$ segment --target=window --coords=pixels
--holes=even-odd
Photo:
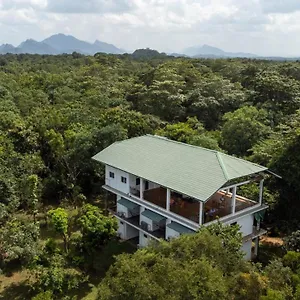
[[[234,222],[230,224],[232,226],[237,225],[237,222]]]
[[[149,188],[149,181],[145,181],[145,190],[148,190]]]
[[[122,176],[121,177],[121,182],[126,184],[127,182],[127,178]]]
[[[123,225],[124,224],[121,220],[120,224]]]
[[[140,185],[140,178],[136,178],[136,186]]]
[[[144,238],[148,238],[149,237],[145,234],[144,233]]]
[[[109,176],[110,178],[114,178],[114,173],[113,172],[109,172]]]

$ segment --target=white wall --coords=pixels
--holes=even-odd
[[[136,206],[136,208],[131,210],[121,204],[117,202],[117,212],[120,213],[118,212],[124,213],[125,218],[128,218],[139,215],[140,211],[140,210],[139,206]]]
[[[131,226],[123,221],[119,220],[118,221],[118,229],[117,231],[120,238],[120,239],[125,240],[127,240],[138,236],[139,234],[139,230]]]
[[[244,258],[246,259],[244,260],[251,260],[251,255],[252,241],[251,240],[244,243],[243,244],[241,249],[245,254]]]
[[[146,247],[152,240],[152,238],[146,234],[144,234],[144,233],[140,231],[139,234],[139,245],[142,249],[142,247]]]
[[[166,239],[179,237],[180,235],[180,233],[172,229],[167,226],[166,227],[166,235],[165,237]]]
[[[148,225],[148,231],[153,231],[154,226],[153,225],[153,221],[150,219],[141,214],[140,217],[140,225],[142,222],[146,222]]]
[[[248,215],[244,217],[237,220],[237,224],[242,227],[241,228],[240,230],[242,233],[243,237],[248,235],[252,233],[253,231],[253,229],[254,215]]]
[[[128,208],[122,205],[117,202],[117,213],[124,213],[124,215],[127,219],[129,215],[128,211]]]
[[[154,231],[159,229],[159,224],[148,218],[141,214],[140,217],[140,225],[142,221],[147,222],[145,223],[149,224],[148,229],[150,231]],[[162,222],[164,222],[163,220]],[[161,225],[163,225],[162,223]]]
[[[129,192],[129,174],[125,172],[107,165],[106,164],[105,181],[106,185],[107,185],[126,194],[130,193]],[[124,183],[121,181],[121,177],[125,177],[126,179],[126,183]],[[109,176],[110,172],[113,172],[114,174],[114,178],[112,178]]]
[[[139,230],[133,227],[128,224],[126,224],[126,239],[129,239],[139,236]]]
[[[125,229],[126,224],[125,222],[118,220],[118,228],[117,232],[121,240],[122,238],[123,240],[126,239],[126,227]]]

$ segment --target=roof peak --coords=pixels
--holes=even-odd
[[[177,144],[178,144],[194,148],[199,148],[210,152],[217,153],[222,153],[222,152],[215,150],[206,148],[199,146],[194,145],[186,143],[173,140],[163,136],[147,134],[143,136],[140,137],[142,137],[146,136],[155,138],[160,139]]]

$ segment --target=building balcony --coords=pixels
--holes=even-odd
[[[224,191],[218,191],[205,203],[204,208],[204,224],[212,221],[218,219],[234,214],[255,206],[259,204],[254,201],[238,195],[236,195],[236,202],[235,209],[233,212],[232,194]]]
[[[116,207],[115,207],[108,209],[110,213],[116,217],[118,219],[139,230],[153,238],[157,240],[161,239],[165,239],[166,229],[164,225],[164,227],[160,226],[159,229],[153,231],[149,230],[149,225],[144,223],[146,222],[140,222],[140,215],[134,216],[133,216],[126,218],[124,213],[122,212],[117,212]]]

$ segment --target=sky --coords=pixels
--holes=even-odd
[[[274,55],[289,56],[300,56],[300,0],[0,0],[0,43],[10,43],[16,46],[26,39],[31,38],[40,41],[53,34],[60,33],[69,34],[86,41],[93,42],[97,39],[127,50],[147,47],[167,52],[181,52],[188,47],[206,44],[221,48],[226,51],[237,52],[245,52],[268,56]]]

